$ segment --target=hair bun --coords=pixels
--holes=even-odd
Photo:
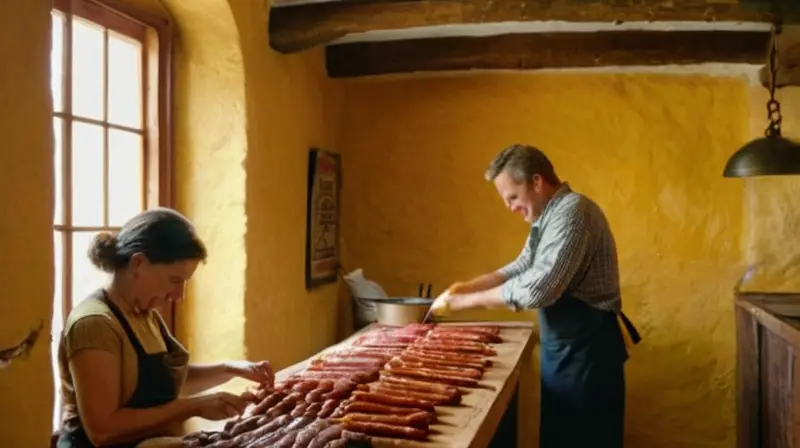
[[[117,239],[115,235],[107,231],[103,231],[96,234],[93,239],[92,243],[88,249],[88,256],[93,265],[102,271],[111,273],[116,270],[117,250]]]

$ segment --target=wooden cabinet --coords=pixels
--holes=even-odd
[[[736,298],[737,373],[737,448],[800,448],[800,363],[797,358],[800,353],[800,311],[800,294],[743,294]],[[786,314],[799,316],[794,318],[785,316]]]

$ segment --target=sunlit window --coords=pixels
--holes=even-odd
[[[159,149],[153,139],[148,140],[148,134],[158,134],[158,129],[147,125],[149,111],[159,109],[147,92],[147,63],[159,63],[153,56],[152,39],[148,39],[147,26],[89,0],[58,0],[52,13],[51,85],[53,106],[55,199],[54,222],[55,281],[53,335],[53,364],[56,381],[56,405],[54,415],[54,427],[60,427],[60,386],[58,381],[57,352],[59,339],[66,314],[106,281],[106,275],[91,266],[86,254],[92,237],[99,231],[115,231],[128,219],[145,208],[149,201],[147,182],[160,177],[147,162]]]

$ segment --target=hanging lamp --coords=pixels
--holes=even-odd
[[[777,38],[781,31],[780,23],[773,26],[772,42],[769,59],[770,83],[770,98],[767,104],[768,117],[769,123],[764,136],[748,143],[731,156],[724,169],[723,176],[729,178],[781,175],[800,175],[800,144],[787,139],[781,136],[781,125],[782,119],[779,103],[775,97],[776,85],[776,78],[778,67],[778,49]]]

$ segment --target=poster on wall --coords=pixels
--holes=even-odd
[[[318,286],[336,281],[339,267],[339,200],[340,178],[340,155],[318,149],[312,148],[309,155],[308,176],[306,251],[306,289],[310,289]]]

